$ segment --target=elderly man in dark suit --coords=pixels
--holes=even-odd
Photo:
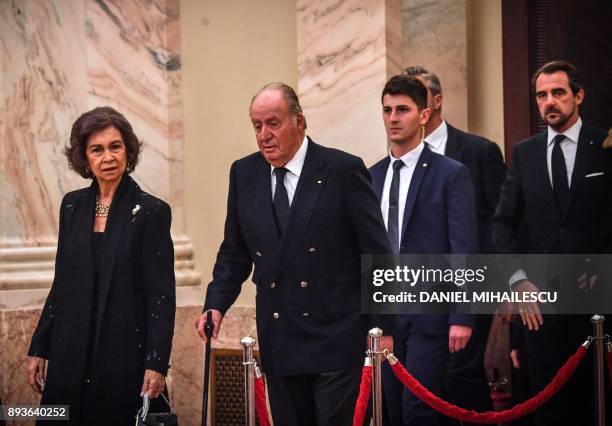
[[[391,147],[389,155],[370,168],[375,191],[380,200],[382,212],[391,245],[395,253],[408,254],[462,254],[475,253],[478,247],[474,192],[467,167],[458,162],[433,152],[422,142],[423,127],[429,118],[430,111],[427,107],[427,90],[421,81],[416,78],[401,75],[391,78],[384,87],[382,94],[383,121]],[[450,353],[462,350],[471,338],[474,316],[450,312],[449,314],[431,315],[397,315],[393,335],[393,351],[419,381],[434,393],[440,396]],[[424,425],[433,426],[441,424],[442,418],[407,390],[403,390],[398,382],[386,368],[383,372],[386,404],[388,408],[390,425]]]
[[[542,66],[533,76],[532,83],[541,118],[548,124],[547,130],[521,142],[514,147],[511,168],[501,190],[500,200],[492,221],[492,238],[496,249],[502,253],[604,253],[610,242],[610,224],[612,189],[612,152],[603,149],[604,132],[583,124],[578,111],[585,95],[578,71],[572,64],[564,61],[553,61]],[[559,368],[592,331],[588,316],[548,315],[542,317],[537,304],[519,304],[519,313],[525,327],[530,377],[536,393],[549,383]],[[591,357],[587,357],[563,390],[535,413],[536,425],[594,424],[592,366],[588,365]],[[516,292],[537,291],[545,284],[531,282],[528,269],[514,262],[507,262],[507,275],[509,283]]]
[[[351,425],[360,379],[360,371],[365,351],[366,319],[360,312],[360,253],[389,253],[389,245],[375,194],[371,189],[369,175],[361,159],[343,152],[318,145],[305,135],[306,121],[295,92],[284,83],[273,83],[262,88],[252,101],[250,113],[259,151],[235,162],[231,168],[225,233],[207,292],[204,311],[211,310],[214,326],[213,338],[217,336],[223,315],[234,302],[254,266],[253,281],[257,288],[256,305],[258,334],[262,363],[267,379],[272,414],[275,425]],[[206,316],[202,315],[197,326],[202,337]]]
[[[425,127],[425,142],[432,151],[449,157],[464,164],[468,167],[474,187],[478,220],[479,248],[482,253],[492,253],[489,223],[499,199],[499,191],[506,174],[506,167],[499,147],[488,139],[456,129],[442,118],[443,97],[441,84],[437,75],[420,66],[413,66],[405,69],[404,73],[419,78],[428,89],[428,106],[431,111],[431,116]],[[471,339],[465,349],[450,356],[445,385],[446,397],[452,402],[465,408],[480,411],[492,410],[488,381],[484,368],[484,355],[492,320],[492,315],[477,315]]]

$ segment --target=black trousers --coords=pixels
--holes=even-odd
[[[457,352],[450,354],[447,369],[444,387],[444,393],[448,401],[463,408],[480,412],[492,410],[492,404],[488,382],[484,366],[484,356],[493,317],[492,315],[483,315],[476,315],[476,321],[469,341],[465,348]],[[460,425],[459,421],[448,419],[446,423],[450,425]],[[462,423],[467,426],[473,423]]]
[[[442,390],[449,357],[448,340],[448,334],[430,335],[408,332],[399,337],[394,337],[394,353],[412,375],[422,384],[436,395],[442,395]],[[394,375],[388,363],[384,363],[382,368],[383,396],[387,411],[384,415],[384,424],[395,426],[442,426],[444,417],[428,406],[400,383]]]
[[[362,368],[354,369],[315,374],[284,376],[274,376],[267,374],[266,377],[272,418],[275,426],[351,426],[361,379]]]

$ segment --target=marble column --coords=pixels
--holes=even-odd
[[[420,65],[437,74],[441,81],[444,99],[443,104],[443,116],[456,127],[467,130],[468,118],[468,83],[467,79],[468,67],[467,12],[466,0],[441,0],[433,2],[428,0],[402,0],[402,17],[403,21],[402,44],[402,66]]]
[[[172,234],[175,246],[175,268],[177,283],[178,318],[182,318],[180,310],[201,304],[200,276],[194,269],[193,248],[184,227],[182,109],[179,0],[138,1],[82,0],[15,0],[0,2],[0,57],[2,61],[2,80],[0,88],[0,328],[0,391],[4,403],[36,403],[38,399],[25,384],[24,364],[29,340],[52,281],[58,226],[59,206],[64,193],[89,185],[90,181],[83,179],[69,169],[63,151],[68,141],[71,124],[81,113],[97,106],[109,105],[124,113],[143,143],[141,160],[133,176],[143,189],[169,202],[173,212]],[[175,384],[182,377],[173,377]]]
[[[352,0],[348,1],[326,0],[297,0],[298,79],[298,91],[307,120],[308,128],[307,133],[323,145],[339,148],[362,157],[369,166],[386,154],[386,138],[381,114],[380,95],[387,79],[401,70],[402,53],[401,48],[401,0]]]

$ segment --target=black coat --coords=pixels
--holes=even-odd
[[[257,287],[256,305],[258,337],[263,368],[268,374],[281,375],[319,373],[360,367],[363,363],[367,322],[360,312],[360,253],[390,253],[388,240],[377,199],[370,185],[370,177],[361,159],[338,150],[326,148],[309,141],[304,164],[292,203],[290,218],[283,236],[279,236],[275,222],[271,190],[271,167],[260,153],[255,153],[235,162],[231,168],[225,233],[213,272],[213,281],[209,284],[204,309],[214,308],[224,313],[236,299],[254,264],[253,280]]]
[[[136,412],[141,404],[140,394],[145,368],[167,374],[174,326],[175,305],[174,255],[170,232],[171,212],[168,204],[146,193],[128,176],[124,174],[112,202],[100,254],[102,258],[100,270],[95,271],[92,250],[94,210],[98,186],[95,180],[90,187],[68,193],[61,202],[59,235],[54,281],[32,339],[29,355],[48,359],[48,370],[41,404],[69,404],[71,424],[84,424],[79,415],[85,412],[101,424],[132,424]],[[99,291],[97,318],[93,317],[93,290],[96,275]]]
[[[602,148],[605,132],[582,124],[571,181],[569,207],[562,214],[557,208],[547,166],[547,133],[543,132],[517,144],[513,151],[513,164],[501,189],[500,200],[492,220],[493,241],[498,252],[505,253],[604,253],[611,239],[612,189],[612,150]]]
[[[488,139],[459,130],[447,123],[448,134],[446,146],[445,155],[466,165],[469,170],[474,190],[478,220],[479,250],[484,253],[493,253],[489,224],[499,200],[500,189],[506,174],[506,167],[499,147]]]

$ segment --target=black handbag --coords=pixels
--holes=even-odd
[[[162,393],[161,395],[171,411],[167,413],[149,413],[150,401],[147,393],[143,397],[143,405],[136,415],[136,426],[178,426],[178,421],[177,416],[166,396]]]

